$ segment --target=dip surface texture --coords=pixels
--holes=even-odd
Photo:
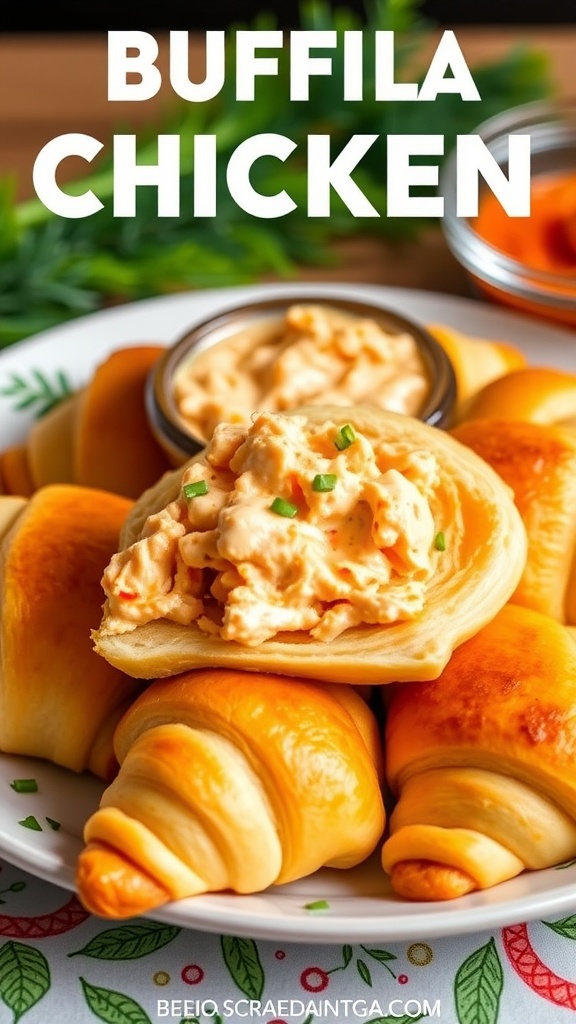
[[[404,453],[383,441],[371,440],[346,422],[344,409],[341,421],[313,422],[303,416],[261,412],[250,425],[219,424],[206,450],[184,470],[178,498],[146,520],[139,540],[113,557],[102,581],[108,598],[103,632],[122,633],[162,617],[186,626],[194,621],[203,632],[253,647],[284,631],[303,631],[318,640],[330,641],[353,625],[384,624],[416,618],[424,609],[427,586],[437,562],[436,529],[430,505],[438,480],[437,457],[423,448]]]
[[[375,320],[355,317],[333,307],[295,305],[288,309],[283,319],[266,319],[255,322],[199,354],[184,360],[174,378],[174,393],[178,411],[186,426],[194,436],[207,441],[220,421],[246,423],[254,411],[280,411],[306,404],[367,405],[414,416],[420,412],[430,391],[430,383],[426,366],[414,337],[407,333],[391,333]]]

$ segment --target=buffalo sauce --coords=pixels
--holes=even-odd
[[[531,213],[529,217],[512,218],[508,216],[494,195],[488,192],[481,202],[478,217],[473,224],[476,232],[490,244],[512,258],[533,269],[556,274],[573,274],[576,282],[576,170],[568,173],[538,176],[533,180],[531,188]]]
[[[540,274],[556,275],[557,281],[545,284],[551,300],[550,305],[538,301],[539,295],[535,292],[534,301],[527,297],[505,295],[493,286],[479,281],[480,287],[499,300],[576,326],[576,169],[559,173],[538,175],[533,180],[531,186],[531,213],[529,217],[510,218],[493,194],[487,192],[480,202],[478,217],[471,222],[474,231],[490,245],[526,268],[526,274],[521,277],[528,290],[532,271],[536,282]],[[574,310],[554,308],[554,296],[565,299],[573,299]]]

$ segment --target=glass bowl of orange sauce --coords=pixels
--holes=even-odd
[[[530,217],[509,217],[490,189],[481,180],[477,218],[457,217],[455,206],[456,184],[456,163],[454,154],[448,158],[442,175],[441,190],[446,201],[442,225],[447,245],[467,272],[475,290],[493,301],[576,328],[576,99],[563,102],[530,104],[510,110],[483,123],[476,130],[502,169],[507,172],[508,137],[515,133],[531,135]]]

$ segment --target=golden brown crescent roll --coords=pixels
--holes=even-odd
[[[100,614],[101,600],[100,579],[104,566],[117,545],[118,532],[131,504],[126,498],[72,485],[54,485],[39,489],[31,499],[14,508],[15,497],[0,500],[0,519],[8,517],[0,548],[0,591],[2,598],[0,633],[0,751],[42,757],[79,772],[86,768],[103,777],[110,778],[115,764],[112,746],[112,731],[136,690],[135,683],[94,654],[89,631]]]
[[[460,421],[491,418],[526,421],[547,424],[569,423],[573,427],[576,416],[576,375],[552,368],[527,366],[513,369],[506,375],[487,383],[476,392],[459,412]]]
[[[76,483],[74,464],[74,449],[77,431],[78,410],[83,396],[81,391],[60,402],[48,412],[35,421],[29,430],[26,447],[34,489],[53,483]]]
[[[144,392],[147,375],[164,349],[161,345],[142,345],[122,348],[114,352],[98,367],[79,399],[74,450],[74,468],[75,480],[82,485],[101,488],[135,499],[169,467],[168,459],[152,434],[146,417]]]
[[[391,789],[400,797],[391,818],[391,834],[383,848],[383,864],[398,894],[417,900],[448,899],[476,889],[483,889],[528,870],[555,865],[576,855],[576,647],[563,626],[536,611],[509,604],[483,630],[458,648],[435,683],[407,684],[396,689],[390,703],[386,731],[386,773]]]
[[[86,847],[78,859],[77,886],[82,903],[93,913],[116,918],[143,913],[167,901],[211,891],[255,892],[308,875],[325,864],[343,869],[359,863],[375,848],[384,828],[384,813],[379,784],[381,754],[376,721],[364,701],[349,687],[323,685],[307,681],[222,670],[202,670],[152,684],[127,712],[116,730],[115,747],[121,766],[116,779],[103,795],[100,809],[88,820],[85,829]]]
[[[24,497],[29,497],[33,492],[35,487],[30,468],[26,445],[16,444],[0,452],[0,469],[2,477],[3,490],[6,494]]]
[[[111,663],[136,677],[155,678],[207,665],[274,672],[338,682],[377,683],[437,677],[455,647],[493,617],[517,586],[526,557],[525,530],[507,487],[484,461],[444,432],[405,416],[367,408],[316,407],[292,413],[259,413],[248,426],[219,424],[208,447],[182,469],[167,475],[137,502],[123,533],[124,547],[112,560],[102,579],[107,597],[102,625],[95,635],[96,650]]]
[[[428,329],[445,350],[456,372],[458,405],[456,413],[457,418],[471,397],[492,381],[526,366],[526,358],[518,349],[508,343],[472,337],[443,325],[430,325]]]
[[[526,566],[518,586],[511,600],[549,615],[563,622],[576,623],[576,569],[574,556],[576,551],[576,434],[566,429],[545,424],[489,419],[466,422],[453,429],[453,435],[487,461],[511,488],[527,531],[528,541],[528,556]]]

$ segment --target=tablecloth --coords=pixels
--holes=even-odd
[[[113,1024],[220,1024],[255,1020],[266,1024],[331,1024],[335,1021],[364,1021],[373,1024],[406,1024],[423,1019],[448,1024],[553,1024],[571,1020],[576,1007],[575,959],[576,921],[576,892],[573,915],[457,937],[390,943],[311,945],[202,933],[143,918],[117,923],[89,916],[72,893],[36,878],[4,861],[0,863],[0,1024],[53,1024],[91,1024],[98,1020]]]

